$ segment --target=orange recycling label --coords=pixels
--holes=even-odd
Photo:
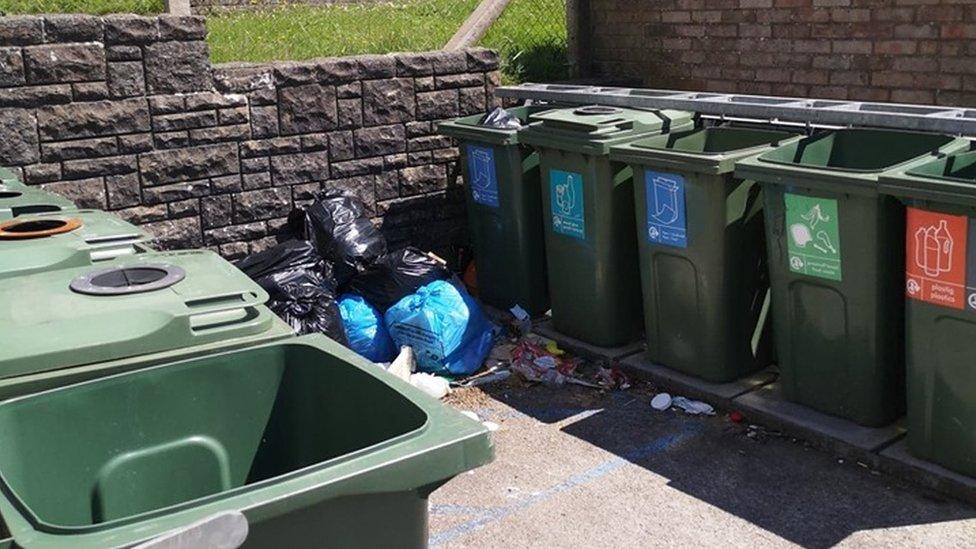
[[[907,208],[906,229],[906,294],[910,298],[957,309],[965,309],[967,302],[966,273],[967,254],[968,217],[952,215],[914,208]]]

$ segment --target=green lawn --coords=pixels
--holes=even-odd
[[[301,6],[285,7],[262,12],[232,13],[210,17],[208,21],[211,56],[214,62],[241,61],[299,60],[318,57],[402,51],[422,51],[440,49],[456,31],[478,0],[425,0],[409,2],[345,6],[308,7]]]
[[[499,50],[502,55],[503,80],[507,83],[526,81],[548,81],[568,78],[566,46],[567,35],[564,0],[511,0],[502,15],[491,27],[480,43],[484,46]]]
[[[100,14],[118,13],[156,14],[164,11],[164,0],[0,0],[0,11],[4,14],[77,13]]]

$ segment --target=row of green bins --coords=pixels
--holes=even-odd
[[[65,213],[22,215],[0,223],[0,280],[16,276],[58,269],[91,265],[97,262],[138,253],[151,237],[147,232],[111,214],[98,210],[77,210]]]
[[[687,129],[692,125],[691,113],[670,110],[656,111],[594,106],[544,111],[530,116],[530,124],[517,132],[520,142],[535,148],[539,152],[542,184],[542,210],[544,222],[547,267],[553,326],[561,333],[594,345],[614,346],[631,342],[639,336],[642,324],[640,281],[634,227],[633,171],[624,164],[610,160],[609,147],[652,135]]]
[[[546,272],[543,225],[539,213],[542,209],[538,153],[519,142],[516,128],[493,128],[482,124],[483,115],[475,115],[439,124],[439,132],[459,140],[471,240],[475,253],[479,298],[489,305],[506,310],[518,305],[534,316],[544,313],[550,308]],[[512,108],[508,112],[526,126],[530,116],[546,108],[538,106]]]
[[[774,329],[784,395],[792,401],[872,427],[890,423],[904,413],[903,284],[901,269],[903,262],[904,208],[895,198],[879,193],[879,176],[887,170],[914,167],[930,160],[933,154],[951,153],[966,146],[966,141],[942,135],[865,129],[847,129],[816,135],[738,162],[735,174],[741,178],[758,181],[763,185]]]
[[[0,222],[23,214],[57,212],[77,209],[75,203],[58,195],[37,188],[15,185],[0,189]]]
[[[610,148],[610,159],[630,163],[634,172],[634,194],[646,341],[649,360],[715,383],[728,382],[771,364],[772,340],[768,320],[769,300],[761,185],[732,175],[736,161],[800,139],[796,134],[744,127],[710,127],[646,138]]]
[[[453,476],[491,460],[492,449],[486,428],[426,396],[323,336],[293,337],[291,329],[263,306],[268,294],[226,261],[209,251],[149,252],[81,267],[66,268],[16,277],[0,288],[0,309],[10,311],[0,352],[0,424],[6,440],[0,452],[0,514],[18,545],[60,547],[129,546],[224,512],[242,512],[250,524],[245,546],[425,546],[428,494]]]
[[[976,369],[974,365],[976,334],[976,152],[967,152],[934,159],[923,165],[886,174],[881,180],[881,191],[900,200],[906,205],[904,281],[906,309],[907,441],[910,451],[917,456],[976,478]]]

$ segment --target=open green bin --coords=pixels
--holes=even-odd
[[[6,312],[0,348],[0,400],[131,369],[138,364],[158,363],[235,346],[251,345],[292,336],[295,332],[263,305],[269,295],[235,267],[212,252],[200,251],[148,252],[81,267],[62,269],[9,278],[0,283],[0,310]]]
[[[50,270],[91,265],[103,261],[135,254],[144,249],[143,244],[151,239],[151,234],[111,214],[98,210],[76,210],[64,213],[23,215],[6,221],[0,221],[0,279]]]
[[[904,379],[902,271],[903,260],[904,208],[895,198],[878,193],[878,177],[888,169],[907,168],[926,162],[935,153],[953,152],[966,146],[966,140],[932,134],[864,129],[848,129],[822,133],[736,163],[736,176],[763,183],[774,330],[784,395],[794,402],[868,426],[886,425],[904,413]]]
[[[59,212],[76,209],[75,203],[58,195],[40,189],[23,186],[12,186],[0,188],[0,222],[23,214]]]
[[[427,547],[428,494],[457,474],[490,461],[493,451],[488,430],[318,333],[250,348],[217,353],[98,379],[0,403],[0,429],[5,435],[0,449],[0,511],[18,545],[68,548],[122,546],[141,542],[221,512],[243,512],[250,527],[243,547]]]
[[[735,127],[712,127],[651,137],[610,148],[610,159],[629,163],[633,167],[637,230],[648,358],[653,361],[711,382],[728,382],[771,364],[772,355],[771,331],[768,324],[769,290],[762,205],[762,187],[755,181],[737,179],[733,174],[735,161],[801,138],[794,133]]]
[[[552,110],[532,115],[529,120],[538,122],[518,131],[519,141],[539,150],[542,182],[542,213],[544,217],[547,265],[553,325],[560,333],[594,345],[613,346],[629,343],[638,337],[643,327],[636,239],[633,226],[634,206],[632,170],[624,163],[610,161],[609,147],[652,135],[691,128],[692,113],[668,110],[653,111],[600,106],[586,106]]]
[[[466,200],[471,238],[474,245],[479,298],[488,304],[506,310],[517,304],[534,316],[549,310],[549,297],[547,284],[539,170],[539,155],[534,150],[519,143],[517,130],[486,127],[479,123],[483,115],[475,115],[439,124],[439,132],[460,141],[461,165],[467,190]],[[548,109],[543,106],[529,106],[509,109],[509,113],[519,118],[523,125],[528,123],[530,115]]]
[[[904,283],[906,302],[907,441],[913,454],[970,476],[976,476],[976,326],[976,152],[967,152],[933,160],[915,168],[890,172],[881,177],[881,192],[896,197],[906,205]]]

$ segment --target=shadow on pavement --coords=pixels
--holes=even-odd
[[[548,424],[563,421],[578,415],[580,419],[562,427],[561,431],[608,451],[668,480],[669,486],[745,520],[787,540],[806,547],[825,547],[834,545],[858,531],[976,518],[976,508],[874,473],[854,463],[841,463],[827,453],[808,447],[801,441],[771,437],[756,441],[745,436],[745,427],[728,422],[724,417],[708,418],[689,417],[675,411],[657,412],[649,407],[650,394],[639,390],[605,393],[577,387],[545,388],[499,384],[482,388],[492,397],[521,412]],[[643,451],[663,437],[679,436],[681,441],[662,452]]]

